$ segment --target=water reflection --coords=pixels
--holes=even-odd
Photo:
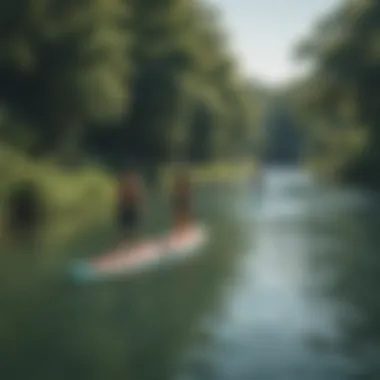
[[[26,259],[13,253],[15,273],[2,266],[0,301],[0,364],[6,379],[65,380],[148,379],[252,380],[374,379],[379,375],[380,303],[378,295],[380,266],[380,213],[376,201],[353,191],[323,190],[306,173],[270,170],[258,194],[256,184],[199,189],[196,205],[198,215],[212,227],[212,240],[199,259],[166,271],[153,273],[131,281],[123,279],[90,287],[75,287],[54,276],[34,278],[40,272],[32,267],[33,255]],[[94,254],[106,249],[110,231],[102,231],[76,242],[69,254]],[[159,211],[149,230],[168,224],[171,216]]]
[[[361,198],[360,202],[352,202],[350,208],[341,209],[331,221],[340,227],[335,229],[335,233],[340,242],[339,248],[333,250],[323,258],[315,258],[313,264],[320,272],[324,272],[328,268],[335,268],[335,275],[329,283],[323,283],[320,290],[327,298],[340,302],[344,311],[340,316],[339,323],[344,333],[336,348],[345,354],[349,359],[357,364],[357,370],[354,378],[360,378],[367,379],[378,378],[380,371],[380,302],[377,295],[380,283],[379,277],[380,265],[379,249],[380,245],[380,236],[379,232],[380,222],[379,205],[372,199],[365,199]],[[356,204],[356,212],[352,212]]]
[[[260,210],[254,210],[246,206],[238,211],[257,215],[251,227],[255,229],[255,240],[241,263],[238,281],[225,292],[223,315],[215,326],[208,331],[208,339],[190,350],[179,378],[190,379],[289,379],[293,380],[371,378],[378,373],[377,359],[380,325],[380,304],[375,290],[379,287],[380,260],[375,251],[380,245],[376,226],[380,225],[374,216],[372,204],[351,191],[310,191],[310,179],[303,177],[298,183],[299,174],[289,175],[271,172],[271,177],[266,179],[266,185],[270,187],[263,198]],[[360,354],[352,355],[353,346],[361,347]],[[296,188],[302,197],[291,192]]]
[[[0,368],[5,379],[72,380],[83,380],[168,379],[172,377],[173,369],[192,335],[193,326],[206,309],[214,309],[217,313],[220,284],[228,278],[238,257],[230,252],[243,250],[244,241],[241,237],[240,226],[235,218],[228,216],[231,202],[236,196],[236,189],[210,189],[202,189],[197,200],[197,207],[202,217],[211,227],[210,243],[196,260],[190,260],[177,267],[150,273],[132,280],[120,278],[114,281],[88,286],[76,286],[66,281],[57,268],[35,268],[26,262],[38,262],[33,255],[17,255],[15,251],[3,252],[4,264],[2,268],[0,299]],[[47,255],[58,255],[66,262],[70,257],[78,255],[85,256],[104,252],[113,241],[113,231],[104,229],[77,239],[69,248],[68,252],[46,252]],[[161,212],[157,211],[155,225],[146,227],[155,231],[166,227],[171,218],[164,201],[157,204]],[[64,263],[57,262],[61,270]],[[9,258],[16,262],[11,265]]]

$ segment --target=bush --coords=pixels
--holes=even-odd
[[[115,199],[115,180],[103,170],[97,167],[88,165],[75,171],[67,171],[48,161],[32,160],[14,149],[7,147],[2,147],[0,154],[0,204],[3,211],[3,227],[10,225],[15,226],[16,219],[20,219],[21,212],[16,204],[23,204],[22,208],[29,208],[29,225],[34,223],[35,227],[45,219],[42,235],[47,235],[48,240],[54,240],[59,237],[65,237],[98,223],[109,220],[113,214]],[[3,232],[7,230],[3,228]]]
[[[33,234],[37,228],[42,226],[44,213],[44,206],[38,190],[33,182],[27,181],[22,181],[17,183],[11,187],[9,197],[6,201],[6,224],[7,232],[11,234],[14,238],[23,237],[26,235]]]

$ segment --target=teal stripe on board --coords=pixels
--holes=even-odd
[[[96,277],[96,272],[95,270],[90,263],[83,260],[77,260],[73,262],[69,268],[69,277],[76,282],[85,282],[90,280]]]

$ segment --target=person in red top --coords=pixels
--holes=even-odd
[[[187,174],[181,171],[175,179],[172,197],[173,197],[174,226],[176,228],[182,229],[188,227],[191,222],[191,186],[189,178]]]
[[[122,175],[119,179],[118,214],[118,222],[123,236],[127,235],[128,236],[135,233],[140,226],[142,217],[145,200],[145,195],[143,183],[141,178],[136,172],[132,172]]]

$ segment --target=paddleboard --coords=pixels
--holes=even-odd
[[[207,231],[204,226],[195,225],[181,231],[173,231],[165,236],[154,238],[132,246],[125,245],[114,251],[102,256],[88,260],[77,260],[71,264],[69,271],[70,276],[74,281],[81,282],[87,282],[105,279],[120,276],[124,276],[143,272],[147,270],[156,268],[162,265],[166,265],[196,254],[202,246],[207,240]]]

